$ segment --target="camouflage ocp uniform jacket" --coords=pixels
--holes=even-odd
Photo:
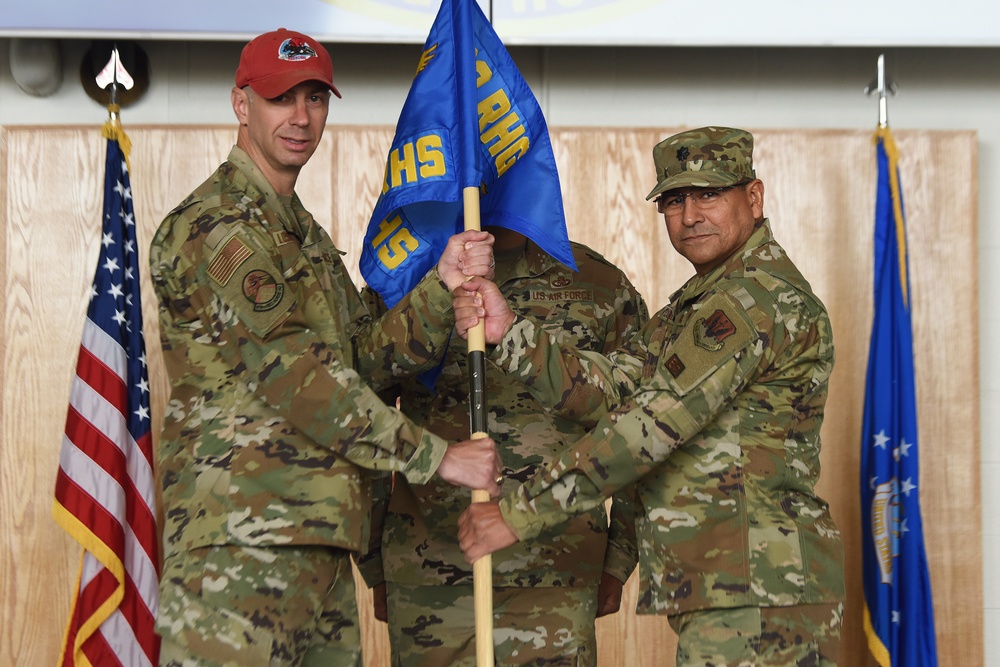
[[[281,199],[246,154],[234,146],[227,162],[166,217],[151,243],[150,266],[160,306],[161,341],[171,387],[157,453],[165,509],[164,546],[166,556],[203,546],[225,544],[261,546],[295,544],[327,545],[358,551],[369,541],[371,474],[363,469],[400,472],[416,482],[426,482],[436,470],[448,444],[384,404],[366,383],[390,378],[389,368],[415,368],[439,353],[453,325],[450,293],[434,271],[392,312],[373,324],[329,236],[306,212],[296,196]],[[391,343],[405,334],[412,342],[406,350]]]
[[[529,241],[525,251],[507,259],[497,252],[497,282],[514,311],[537,319],[542,330],[569,346],[608,354],[637,332],[648,319],[645,303],[625,275],[596,252],[578,243],[572,246],[579,272],[572,272]],[[410,586],[473,585],[472,571],[459,549],[457,519],[470,502],[470,492],[432,480],[426,484],[412,484],[398,478],[392,490],[380,546],[358,563],[369,586],[387,580]],[[603,503],[571,519],[568,523],[543,531],[536,540],[519,543],[492,556],[494,586],[521,587],[558,586],[597,586],[603,571],[625,581],[635,566],[637,557],[631,492],[614,497],[610,524]],[[547,412],[520,383],[506,377],[494,366],[488,365],[485,384],[489,434],[498,444],[508,485],[529,478],[544,462],[585,433],[585,428],[573,421]],[[468,352],[463,341],[454,339],[432,393],[417,378],[406,381],[401,388],[401,408],[412,420],[448,439],[468,438],[470,429]]]
[[[525,381],[542,403],[552,405],[563,415],[597,427],[500,502],[502,515],[524,541],[580,512],[587,511],[615,490],[636,485],[641,590],[637,612],[669,615],[710,608],[812,604],[844,600],[842,542],[827,506],[813,491],[820,472],[820,431],[834,357],[831,328],[825,308],[776,241],[766,219],[732,258],[703,277],[694,277],[672,296],[670,304],[652,318],[642,332],[609,358],[570,350],[529,320],[520,319],[492,355],[501,367]]]

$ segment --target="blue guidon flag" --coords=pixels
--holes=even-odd
[[[871,334],[861,446],[861,492],[864,623],[869,649],[881,667],[937,667],[933,605],[919,501],[919,450],[904,210],[897,170],[897,150],[887,126],[877,132],[878,181],[875,218],[874,271],[874,316]]]
[[[568,238],[557,170],[544,117],[535,98],[484,14],[473,0],[444,0],[426,41],[409,94],[403,106],[386,163],[381,194],[372,213],[359,264],[364,279],[391,308],[436,264],[450,236],[463,230],[463,188],[479,187],[482,226],[501,226],[524,234],[557,260],[576,271]]]

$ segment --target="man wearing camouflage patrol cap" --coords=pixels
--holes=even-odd
[[[641,511],[637,518],[641,580],[637,613],[665,614],[678,634],[677,667],[837,665],[844,595],[842,542],[826,503],[814,493],[819,474],[820,432],[834,357],[830,323],[824,306],[774,238],[763,212],[764,187],[752,167],[752,135],[733,128],[708,127],[673,135],[654,148],[657,183],[652,192],[675,250],[691,262],[696,273],[638,335],[609,356],[563,348],[535,322],[513,314],[491,282],[475,278],[467,284],[468,295],[456,297],[456,329],[461,333],[485,316],[487,341],[497,343],[491,359],[523,383],[540,402],[594,429],[497,503],[473,503],[460,520],[460,542],[469,562],[589,509],[617,490],[634,484]]]
[[[230,100],[239,123],[237,141],[224,164],[165,218],[151,244],[150,267],[160,306],[161,342],[172,389],[157,450],[164,508],[164,556],[157,627],[163,638],[161,665],[361,665],[361,647],[350,554],[367,545],[373,471],[396,472],[417,483],[439,477],[446,482],[498,493],[499,456],[491,439],[450,444],[383,404],[372,389],[393,379],[391,373],[424,370],[441,353],[452,326],[451,290],[471,275],[492,275],[492,237],[483,232],[465,232],[452,238],[438,263],[408,297],[377,321],[370,317],[329,236],[306,211],[294,191],[297,176],[321,140],[334,87],[332,62],[324,46],[306,35],[282,29],[256,37],[243,50]],[[393,343],[402,338],[416,342],[405,349]]]

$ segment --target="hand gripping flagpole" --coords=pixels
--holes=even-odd
[[[492,557],[488,554],[479,558],[473,565],[475,622],[477,667],[494,667],[493,622]],[[485,396],[485,323],[481,320],[476,326],[468,331],[467,344],[469,359],[470,411],[471,439],[480,439],[488,437],[487,426],[487,410]],[[464,214],[464,229],[479,231],[481,227],[479,199],[479,188],[472,186],[463,188]],[[472,490],[472,502],[488,502],[490,498],[488,490]]]

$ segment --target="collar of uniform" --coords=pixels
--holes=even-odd
[[[290,211],[260,170],[246,152],[234,144],[226,160],[236,166],[238,171],[250,184],[264,195],[266,201],[284,229],[298,238],[303,245],[307,245],[316,241],[316,226],[311,216],[303,207],[296,193],[292,194]]]
[[[695,300],[711,288],[724,277],[734,272],[742,272],[746,256],[755,249],[766,244],[773,242],[773,236],[768,219],[766,217],[757,227],[740,250],[736,252],[725,262],[704,276],[695,276],[690,279],[670,296],[669,302],[676,306],[681,303]]]

